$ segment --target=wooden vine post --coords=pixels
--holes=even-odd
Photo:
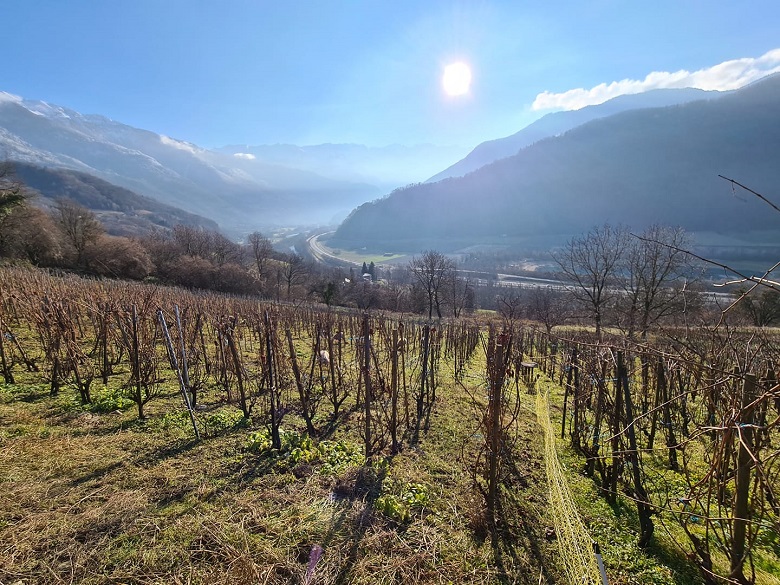
[[[561,439],[565,438],[566,417],[569,392],[572,382],[573,375],[574,375],[577,368],[578,358],[578,351],[576,347],[572,351],[571,360],[568,368],[566,383],[564,387],[563,413],[562,418]],[[575,397],[574,399],[576,403],[576,392],[574,392]],[[576,417],[575,422],[576,424]]]
[[[266,362],[270,405],[271,433],[272,447],[276,449],[281,449],[280,426],[281,411],[279,398],[275,384],[275,378],[273,344],[273,330],[270,317],[268,311],[264,311],[264,321],[266,333]]]
[[[512,345],[513,335],[511,330],[504,329],[500,334],[496,335],[492,325],[488,333],[488,340],[486,348],[486,357],[488,402],[483,420],[487,466],[483,471],[487,484],[487,492],[483,491],[487,506],[487,520],[491,527],[495,527],[499,496],[500,470],[504,445],[504,397],[503,388],[507,373],[507,368],[512,356]]]
[[[597,381],[597,398],[595,416],[591,441],[590,452],[586,464],[586,474],[591,477],[595,470],[596,463],[599,458],[598,456],[600,448],[601,434],[601,423],[605,407],[606,395],[606,383],[607,359],[602,359],[599,379]],[[599,468],[603,475],[603,466],[599,463]]]
[[[179,341],[181,353],[181,371],[184,384],[189,391],[190,395],[190,407],[195,408],[197,400],[197,393],[190,382],[188,365],[187,362],[187,356],[182,321],[178,304],[174,304],[174,314],[176,319],[177,327],[179,334]]]
[[[334,350],[332,331],[329,324],[326,331],[329,358],[328,363],[331,400],[333,407],[333,421],[338,420],[339,407],[346,398],[346,395],[339,400],[339,392],[336,377],[336,362],[337,356]],[[343,335],[339,335],[339,354],[340,356]]]
[[[398,356],[399,340],[398,329],[393,328],[392,333],[391,373],[391,418],[390,425],[392,446],[391,444],[392,453],[397,453],[399,449],[398,438]]]
[[[371,355],[371,345],[369,321],[368,314],[364,315],[362,328],[364,348],[364,355],[363,372],[365,389],[364,406],[365,407],[364,414],[365,418],[364,423],[365,455],[366,461],[368,461],[372,453],[371,420],[371,396],[372,392],[371,385],[370,365]]]
[[[745,546],[747,527],[750,521],[749,502],[749,494],[751,482],[751,469],[753,465],[752,451],[753,447],[753,409],[751,405],[755,397],[756,385],[756,377],[752,374],[745,374],[741,399],[741,420],[736,422],[740,444],[738,456],[738,466],[736,472],[736,492],[733,513],[733,520],[732,541],[730,555],[730,578],[740,583],[751,582],[745,577],[743,569],[746,555],[746,546]]]
[[[100,332],[99,333],[100,353],[102,359],[101,370],[102,383],[108,386],[109,376],[111,372],[111,366],[109,358],[108,345],[108,321],[110,310],[110,304],[105,302],[105,305],[100,304],[97,311],[98,315]],[[2,349],[0,345],[0,354]]]
[[[3,377],[6,384],[14,384],[15,382],[9,362],[7,359],[4,344],[6,334],[11,336],[10,332],[7,332],[1,314],[0,317],[0,364],[2,367]],[[1,304],[0,309],[2,309]]]
[[[676,471],[680,469],[677,458],[676,439],[673,428],[671,410],[669,392],[664,370],[663,361],[660,357],[657,369],[657,382],[659,391],[658,393],[663,405],[663,425],[666,438],[666,444],[668,451],[669,468]]]
[[[132,306],[131,339],[131,344],[132,375],[135,388],[134,393],[138,411],[139,419],[144,419],[141,382],[140,365],[137,307],[134,303]]]
[[[640,533],[639,544],[640,548],[647,548],[654,532],[654,525],[651,517],[652,509],[649,503],[649,499],[642,480],[640,462],[635,430],[635,422],[633,414],[633,405],[626,368],[623,359],[623,353],[618,351],[618,383],[623,389],[627,425],[626,429],[629,445],[628,458],[631,465],[634,487],[634,494],[636,501],[640,526]]]
[[[238,323],[237,317],[232,317],[232,323],[226,326],[224,335],[227,341],[230,354],[234,367],[239,394],[239,404],[245,419],[250,419],[252,406],[248,396],[244,378],[244,371],[237,344],[233,333],[237,327]]]
[[[438,373],[437,371],[439,355],[441,347],[441,328],[431,328],[429,332],[428,341],[429,348],[427,353],[429,362],[428,371],[429,378],[426,389],[425,420],[424,429],[427,434],[430,427],[430,417],[432,413],[433,406],[436,400],[437,377]]]
[[[430,346],[430,325],[426,324],[423,328],[422,333],[422,369],[420,377],[420,387],[419,392],[416,397],[416,406],[417,416],[415,425],[414,442],[418,443],[424,410],[424,406],[426,401],[426,397],[428,378],[429,356]]]
[[[498,497],[498,479],[499,459],[501,444],[501,413],[502,391],[504,376],[504,348],[501,335],[489,362],[489,369],[490,389],[488,411],[489,409],[489,455],[488,490],[488,499],[487,504],[489,521],[495,522],[495,514]]]
[[[184,403],[188,411],[195,435],[198,440],[201,438],[193,410],[181,372],[162,309],[158,309],[157,313],[168,355],[171,367],[175,371]]]
[[[615,400],[611,426],[612,437],[611,442],[612,453],[611,458],[611,469],[609,479],[609,487],[607,495],[607,500],[614,505],[617,500],[617,486],[620,469],[622,465],[622,458],[620,445],[621,427],[623,408],[623,394],[620,374],[622,366],[622,354],[618,353],[618,364],[616,370],[615,395]]]
[[[402,340],[401,345],[398,349],[400,354],[400,370],[399,375],[403,390],[404,412],[404,424],[408,429],[409,423],[409,394],[407,384],[406,365],[406,361],[405,357],[407,348],[407,340],[404,331],[404,326],[401,322],[398,327],[399,337]]]
[[[285,331],[290,356],[291,364],[297,389],[301,403],[302,414],[304,418],[309,436],[314,437],[317,433],[312,421],[311,410],[311,406],[309,402],[308,392],[304,386],[300,370],[298,363],[291,331],[288,327]],[[317,361],[319,354],[315,346],[314,361]]]

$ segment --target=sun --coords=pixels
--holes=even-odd
[[[442,78],[442,85],[445,92],[451,96],[458,96],[468,93],[471,84],[472,78],[471,70],[468,65],[462,62],[456,62],[445,66]]]

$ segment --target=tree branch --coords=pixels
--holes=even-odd
[[[724,176],[719,174],[718,177],[730,182],[732,185],[732,190],[734,185],[738,186],[743,189],[756,196],[777,211],[780,212],[780,208],[765,197],[759,193],[740,183],[733,179]]]

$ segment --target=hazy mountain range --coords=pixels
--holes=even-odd
[[[458,146],[442,146],[427,144],[409,146],[393,145],[382,147],[370,147],[358,144],[324,144],[308,146],[300,146],[289,144],[269,145],[233,145],[222,147],[216,151],[245,159],[250,157],[267,162],[293,168],[308,170],[326,178],[374,185],[384,194],[396,188],[421,181],[465,155],[470,149]]]
[[[589,106],[576,110],[550,113],[510,136],[484,142],[476,146],[466,157],[430,178],[427,182],[436,182],[445,178],[462,176],[481,167],[500,159],[512,156],[522,149],[542,139],[559,135],[578,126],[593,120],[606,117],[629,110],[670,106],[723,95],[722,92],[701,90],[692,88],[660,89],[637,94],[619,96],[597,105]]]
[[[718,174],[732,177],[771,197],[780,182],[780,168],[775,161],[780,143],[780,77],[774,76],[735,92],[721,93],[689,89],[656,91],[616,98],[598,106],[550,114],[510,136],[480,144],[459,162],[450,164],[466,153],[465,149],[427,145],[372,148],[360,145],[234,145],[211,150],[97,116],[0,92],[0,157],[20,162],[20,176],[45,197],[70,195],[114,223],[114,232],[175,223],[215,226],[234,236],[273,225],[327,223],[357,207],[340,227],[333,240],[336,245],[418,251],[424,247],[455,249],[483,243],[557,242],[605,221],[626,223],[638,229],[652,221],[684,226],[689,230],[749,241],[776,241],[779,216],[769,212],[754,199],[732,191]],[[417,182],[445,167],[425,183]],[[378,200],[364,203],[409,183]]]
[[[776,75],[725,95],[668,107],[631,110],[587,122],[558,136],[541,139],[511,156],[496,161],[466,175],[400,189],[386,198],[359,206],[339,228],[332,242],[340,247],[359,246],[415,251],[430,246],[453,249],[486,242],[560,241],[606,221],[627,224],[638,230],[653,222],[681,226],[689,230],[742,239],[777,243],[780,215],[753,196],[732,188],[719,174],[738,180],[770,198],[779,199],[780,171],[777,158],[780,147],[780,76]]]
[[[323,145],[318,147],[262,146],[210,150],[145,130],[138,129],[97,115],[85,115],[69,109],[0,92],[0,156],[9,160],[50,168],[63,168],[87,173],[161,202],[215,220],[226,231],[235,234],[271,225],[303,223],[326,223],[345,216],[357,205],[411,181],[411,174],[399,173],[400,181],[392,182],[391,167],[418,159],[416,180],[423,180],[438,168],[460,158],[466,150],[425,146],[408,148],[370,149],[354,145]],[[429,161],[426,166],[418,163],[424,159]]]

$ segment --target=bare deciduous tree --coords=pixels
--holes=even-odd
[[[258,278],[262,281],[265,277],[267,260],[272,256],[273,248],[270,240],[259,232],[256,231],[248,235],[248,244],[258,272]]]
[[[217,267],[221,267],[227,264],[233,264],[241,266],[245,266],[245,251],[243,247],[229,239],[219,232],[214,231],[210,233],[210,243],[209,258]]]
[[[414,279],[421,287],[426,297],[428,310],[428,318],[432,319],[434,307],[438,318],[442,318],[441,306],[443,301],[443,290],[446,283],[451,279],[451,275],[455,268],[454,263],[441,253],[433,250],[428,250],[419,257],[414,257],[410,263],[410,269]]]
[[[552,329],[556,326],[564,324],[569,317],[569,312],[564,297],[563,293],[554,289],[550,286],[543,287],[534,287],[529,292],[525,307],[527,317],[543,324],[548,335],[552,332]]]
[[[85,251],[88,245],[94,242],[104,233],[104,228],[93,212],[71,200],[66,198],[58,199],[55,208],[55,219],[61,230],[68,245],[72,247],[75,254],[75,262],[77,266],[83,266],[85,258]]]
[[[304,282],[309,271],[309,268],[303,258],[296,254],[290,254],[286,259],[286,261],[280,269],[282,279],[286,286],[286,298],[290,300],[292,288]]]
[[[760,291],[754,291],[750,295],[746,289],[742,288],[734,293],[740,302],[739,308],[750,320],[752,325],[759,327],[764,327],[777,323],[780,319],[780,292],[772,289],[766,288]]]
[[[58,229],[49,215],[42,210],[31,205],[18,205],[8,215],[0,218],[0,255],[24,259],[37,266],[50,265],[55,264],[61,257],[60,237]]]
[[[181,254],[196,257],[207,259],[211,249],[210,232],[204,229],[180,224],[173,227],[173,239],[179,249]]]
[[[510,328],[515,324],[515,322],[522,318],[524,310],[523,301],[523,296],[521,291],[515,288],[511,288],[506,292],[496,296],[496,303],[497,309],[505,322],[505,325]]]
[[[137,279],[143,279],[153,271],[153,264],[148,253],[138,241],[123,237],[104,235],[97,238],[94,243],[88,246],[85,251],[85,258],[96,273],[107,276]]]
[[[591,229],[586,235],[573,238],[561,249],[553,254],[553,258],[565,276],[571,283],[569,289],[574,298],[592,317],[596,328],[596,334],[600,339],[604,309],[614,297],[621,262],[629,240],[629,235],[625,228],[605,225]]]
[[[683,280],[687,281],[692,275],[693,266],[690,255],[683,251],[690,243],[687,234],[680,228],[653,225],[645,230],[638,238],[634,238],[626,251],[624,287],[625,295],[622,312],[626,315],[627,332],[630,338],[638,331],[642,338],[646,338],[649,328],[661,318],[680,310],[683,291],[682,286],[673,286]]]
[[[449,278],[447,284],[448,294],[454,318],[457,318],[461,316],[463,310],[473,308],[474,302],[474,291],[471,282],[466,278],[462,278],[454,268],[449,273]]]

